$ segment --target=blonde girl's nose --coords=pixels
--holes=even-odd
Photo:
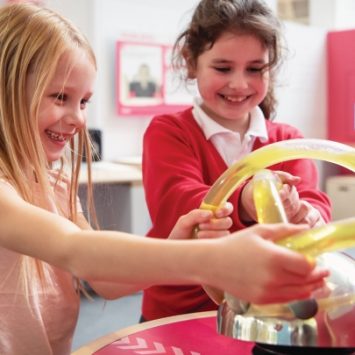
[[[80,111],[78,115],[77,114],[76,122],[77,128],[83,128],[86,124],[86,116],[84,112],[85,111]]]
[[[86,116],[84,110],[83,110],[79,108],[75,108],[66,116],[67,118],[67,123],[76,127],[77,128],[81,128],[85,126],[86,122]]]

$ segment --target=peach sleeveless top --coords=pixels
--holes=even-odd
[[[76,281],[71,274],[41,261],[45,281],[44,287],[40,284],[37,274],[34,270],[33,258],[25,257],[31,266],[32,273],[24,278],[21,272],[22,255],[0,247],[0,354],[19,355],[28,354],[37,355],[66,355],[70,354],[73,335],[78,316],[80,300]],[[60,205],[60,212],[54,203],[48,208],[52,212],[68,217],[68,184],[64,182],[53,187],[55,198]],[[7,182],[0,178],[0,188],[10,190],[14,193],[18,192]],[[38,198],[36,205],[43,208],[44,199]],[[55,180],[55,173],[51,172],[52,180]],[[34,182],[34,190],[39,188]]]

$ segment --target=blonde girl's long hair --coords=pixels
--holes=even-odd
[[[35,198],[31,184],[35,178],[41,189],[42,196],[51,196],[51,191],[48,179],[48,170],[49,166],[42,145],[38,129],[38,111],[45,89],[53,77],[59,60],[64,54],[79,48],[92,62],[96,69],[96,62],[94,54],[88,42],[81,32],[67,20],[56,13],[48,9],[29,4],[12,4],[0,8],[0,171],[2,176],[13,185],[20,195],[28,202],[34,204]],[[75,224],[78,214],[76,203],[76,198],[78,191],[78,181],[83,152],[85,152],[88,170],[88,209],[95,218],[91,189],[91,144],[86,128],[77,134],[77,139],[72,138],[70,142],[71,151],[69,159],[62,158],[60,162],[62,171],[68,161],[71,172],[71,178],[69,198],[69,217]],[[26,89],[30,72],[35,78],[35,87],[30,103],[27,96]],[[42,274],[41,262],[35,261],[37,271]]]

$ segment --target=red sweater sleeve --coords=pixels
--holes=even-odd
[[[152,228],[147,235],[157,237],[167,237],[179,217],[200,206],[203,199],[212,185],[223,172],[228,168],[212,144],[206,140],[201,130],[192,117],[191,109],[178,115],[164,116],[155,117],[145,132],[143,144],[143,180],[147,204],[152,222]],[[234,222],[234,229],[239,229],[244,227],[240,222],[237,211],[237,203],[240,189],[228,199],[236,206],[232,217]]]

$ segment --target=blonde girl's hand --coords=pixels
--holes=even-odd
[[[231,203],[227,202],[213,213],[212,211],[197,209],[192,210],[187,214],[180,217],[174,227],[169,236],[169,239],[190,239],[197,236],[197,238],[214,238],[227,235],[232,225],[232,220],[229,216],[233,211],[233,206]]]
[[[215,265],[213,275],[218,281],[213,280],[213,283],[220,282],[223,290],[243,300],[257,304],[288,302],[292,300],[309,298],[314,291],[324,287],[324,278],[330,275],[328,271],[317,267],[300,254],[275,244],[273,240],[296,234],[308,228],[304,225],[282,224],[273,224],[265,225],[259,224],[232,234],[227,238],[217,239],[222,247],[217,249],[209,261],[209,265]],[[216,270],[224,270],[221,274]]]

